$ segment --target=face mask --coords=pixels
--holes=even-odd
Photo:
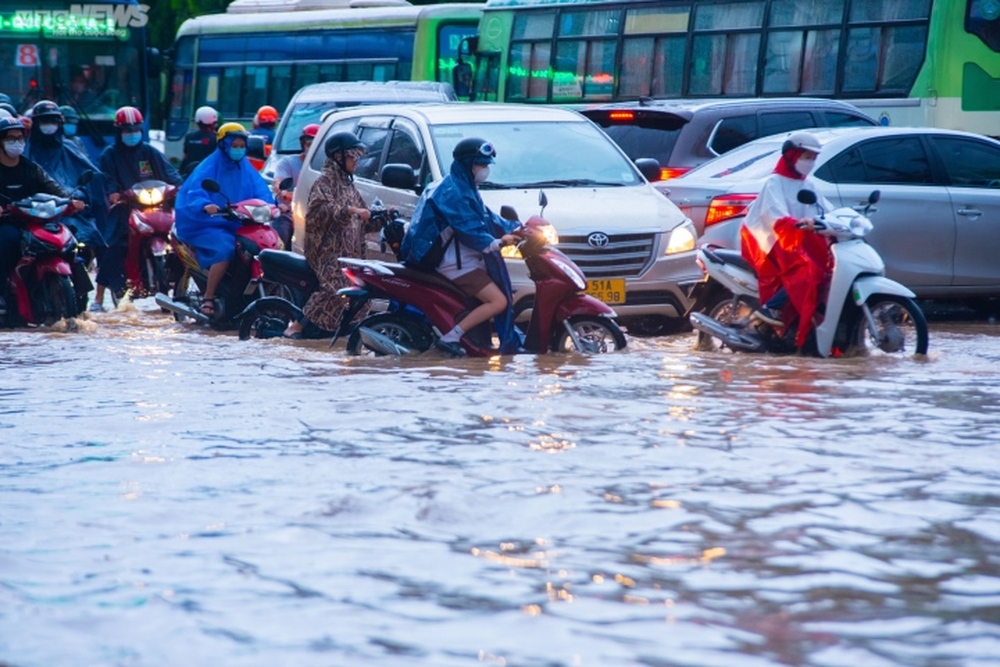
[[[16,141],[5,142],[4,147],[7,154],[11,157],[18,157],[23,154],[25,147],[25,142],[22,140],[14,140]]]
[[[238,161],[242,159],[246,154],[246,148],[234,148],[229,148],[228,154],[230,158],[234,161]]]
[[[40,124],[39,129],[42,134],[49,135],[54,135],[58,130],[58,125],[54,124]]]
[[[63,128],[66,136],[73,136],[76,134],[77,126],[76,124],[70,124],[64,124]]]
[[[815,165],[815,159],[799,158],[794,164],[794,168],[801,176],[805,177],[811,172]]]
[[[480,184],[485,182],[488,180],[490,173],[490,166],[482,166],[474,169],[474,178],[476,183]]]
[[[130,132],[121,134],[122,142],[127,146],[132,147],[137,146],[141,141],[143,135],[139,132]]]

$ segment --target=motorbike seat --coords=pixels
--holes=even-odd
[[[262,270],[267,280],[310,292],[315,289],[318,283],[318,279],[304,256],[294,252],[271,249],[262,249],[259,255]]]
[[[461,297],[464,301],[472,306],[478,305],[479,301],[463,292],[452,282],[436,272],[414,269],[401,264],[392,264],[393,273],[405,279],[442,289],[450,290]]]
[[[710,246],[702,249],[705,254],[712,258],[714,258],[723,263],[734,265],[751,273],[755,273],[753,266],[744,259],[740,251],[716,246]]]

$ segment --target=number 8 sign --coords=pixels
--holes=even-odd
[[[31,44],[19,44],[16,49],[16,66],[21,67],[37,67],[39,63],[39,54],[37,45]]]

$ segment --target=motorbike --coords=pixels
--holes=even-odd
[[[352,328],[347,341],[348,354],[400,355],[428,350],[438,338],[479,303],[441,275],[411,268],[401,264],[351,258],[340,258],[344,273],[355,286],[340,291],[351,302],[342,317],[353,317],[370,299],[386,299],[393,305],[390,310],[369,315]],[[523,347],[526,352],[539,353],[574,350],[586,353],[603,353],[622,349],[627,345],[624,334],[613,318],[617,315],[608,305],[585,293],[586,279],[578,267],[565,255],[547,243],[544,231],[550,224],[542,217],[547,200],[543,191],[539,197],[540,213],[533,216],[513,235],[518,238],[517,248],[524,260],[535,289],[534,301],[526,328]],[[469,356],[483,357],[497,355],[491,323],[485,322],[465,333],[460,344]],[[500,215],[510,220],[518,220],[516,212],[505,206]]]
[[[125,263],[126,284],[136,296],[146,296],[158,293],[169,293],[171,286],[170,274],[179,272],[172,264],[170,236],[174,220],[173,204],[178,188],[161,180],[146,180],[135,184],[122,194],[121,205],[129,206],[128,229],[128,245]]]
[[[815,192],[803,190],[798,193],[800,203],[817,206],[818,214],[814,222],[814,232],[828,238],[833,259],[833,270],[825,298],[820,305],[823,320],[814,327],[804,351],[822,357],[829,357],[857,351],[911,354],[926,354],[928,347],[928,330],[924,314],[914,301],[915,294],[903,285],[886,277],[884,263],[877,251],[863,240],[874,226],[867,217],[870,207],[879,200],[879,191],[873,191],[861,213],[847,206],[827,212],[818,206]],[[706,246],[699,249],[697,262],[704,268],[705,280],[691,293],[695,300],[694,308],[707,307],[707,312],[691,312],[688,319],[698,333],[701,348],[717,346],[740,352],[794,353],[798,350],[795,341],[796,328],[804,323],[792,321],[788,326],[775,327],[750,317],[759,302],[757,277],[752,267],[735,251]]]
[[[71,231],[59,218],[72,214],[71,199],[43,193],[38,193],[17,201],[8,201],[2,213],[22,228],[21,245],[21,257],[11,274],[5,277],[9,295],[6,319],[7,326],[49,325],[61,319],[76,317],[86,306],[86,294],[94,287],[77,254],[79,244]],[[77,188],[84,186],[93,177],[93,172],[83,172]]]
[[[301,320],[305,304],[320,282],[303,255],[291,251],[266,249],[261,251],[259,258],[266,282],[278,288],[272,290],[283,294],[264,297],[253,301],[239,316],[239,339],[281,337],[291,322]],[[380,224],[380,244],[383,254],[392,251],[399,260],[399,249],[406,223],[396,210],[388,210],[379,199],[375,199],[369,209],[372,219]],[[336,331],[328,331],[308,322],[301,334],[302,339],[317,339],[332,338],[334,343],[342,336],[350,333],[354,317],[365,303],[359,301],[348,305],[358,307],[342,320]]]
[[[217,214],[242,223],[235,236],[236,254],[218,288],[216,296],[221,304],[215,317],[208,317],[199,310],[201,295],[206,288],[208,271],[199,266],[193,249],[182,242],[172,232],[171,245],[183,269],[170,295],[160,292],[155,295],[155,302],[162,308],[174,314],[175,319],[180,322],[190,320],[224,330],[234,328],[238,316],[253,300],[268,295],[259,256],[264,249],[281,249],[281,242],[277,233],[270,224],[280,213],[277,206],[255,198],[234,203],[228,202]],[[205,179],[201,186],[207,191],[216,193],[220,191],[219,183],[211,179]]]

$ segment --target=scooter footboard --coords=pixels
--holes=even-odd
[[[859,306],[864,304],[872,294],[886,294],[912,298],[916,297],[915,293],[900,283],[883,276],[861,276],[854,281],[851,292],[852,298]]]

